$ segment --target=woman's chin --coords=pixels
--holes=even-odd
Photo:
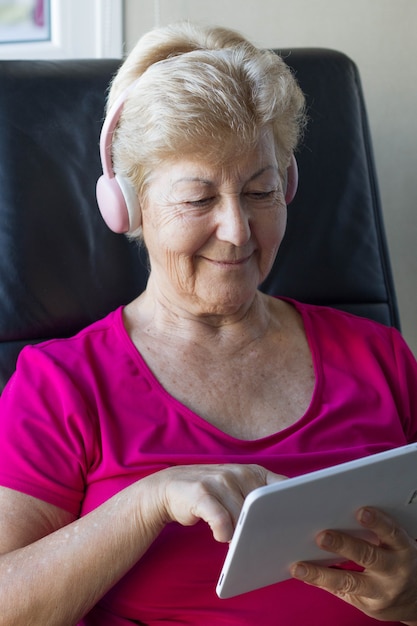
[[[205,316],[228,317],[236,315],[249,309],[254,299],[257,292],[257,287],[251,290],[247,289],[225,293],[217,292],[216,297],[209,298],[207,297],[196,300],[194,304],[196,304],[199,310],[199,314]]]

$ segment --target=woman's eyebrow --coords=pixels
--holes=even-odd
[[[269,170],[273,170],[277,172],[278,172],[278,166],[276,165],[270,164],[272,165],[268,165],[262,168],[253,174],[249,179],[249,181],[251,181],[262,175],[265,172]]]
[[[183,177],[173,182],[172,186],[174,187],[176,184],[184,182],[195,182],[202,183],[207,185],[211,185],[215,183],[212,183],[214,182],[207,179],[196,176],[194,177]]]
[[[202,177],[196,176],[186,176],[176,180],[172,183],[172,187],[175,187],[177,184],[185,182],[186,183],[190,182],[192,183],[194,182],[201,183],[208,186],[216,184],[213,181]],[[252,181],[260,176],[265,172],[269,170],[273,170],[278,172],[278,166],[272,164],[261,168],[254,173],[248,180],[248,182]]]

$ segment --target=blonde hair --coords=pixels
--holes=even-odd
[[[254,145],[265,127],[272,126],[280,171],[283,176],[298,142],[304,123],[304,97],[289,68],[279,56],[271,51],[258,49],[241,35],[231,30],[219,27],[203,28],[185,22],[153,30],[142,37],[124,62],[113,80],[109,94],[108,108],[122,92],[134,84],[126,99],[119,123],[113,135],[112,152],[114,170],[129,180],[139,194],[144,192],[148,178],[153,168],[166,159],[192,153],[217,162],[228,159]]]

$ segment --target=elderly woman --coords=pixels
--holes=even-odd
[[[215,585],[244,497],[257,486],[417,440],[417,365],[397,331],[337,311],[264,295],[257,289],[270,270],[285,231],[287,205],[295,191],[294,152],[304,120],[304,99],[289,69],[276,54],[260,51],[234,32],[181,25],[153,31],[140,41],[114,79],[110,95],[109,121],[104,142],[104,161],[111,147],[112,161],[99,185],[100,204],[108,224],[143,240],[149,255],[150,275],[146,291],[125,308],[120,308],[72,338],[25,349],[1,401],[0,514],[0,624],[51,625],[194,624],[364,626],[379,621],[417,625],[417,553],[414,541],[383,512],[365,508],[358,512],[358,522],[378,535],[378,546],[331,530],[316,538],[322,548],[351,560],[343,569],[294,563],[291,580],[227,600],[216,598]],[[119,185],[128,199],[125,207]]]

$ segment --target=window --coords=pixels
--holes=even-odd
[[[93,58],[104,57],[121,58],[123,50],[122,0],[0,0],[0,59],[30,59]]]

